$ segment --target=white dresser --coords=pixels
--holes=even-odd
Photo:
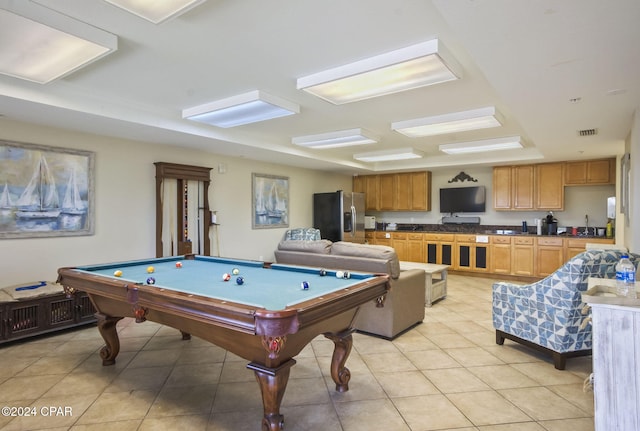
[[[591,305],[593,330],[593,358],[595,417],[595,431],[640,431],[640,299],[623,298],[615,296],[615,280],[590,279],[588,291],[583,294],[583,301]],[[638,292],[640,297],[640,283],[636,283]]]

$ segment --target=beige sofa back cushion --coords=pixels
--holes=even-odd
[[[376,245],[361,244],[341,241],[333,243],[331,250],[331,255],[383,260],[389,262],[390,275],[393,279],[397,279],[400,274],[400,269],[399,260],[395,251],[392,247]]]
[[[327,254],[331,253],[332,241],[324,239],[326,240],[309,241],[305,240],[284,240],[279,243],[278,248],[280,250],[302,252],[312,253]]]

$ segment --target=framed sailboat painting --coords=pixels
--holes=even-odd
[[[0,141],[0,238],[23,238],[92,235],[94,231],[94,185],[93,181],[94,153],[85,151],[4,141]]]
[[[280,176],[252,173],[252,229],[289,227],[289,178]]]

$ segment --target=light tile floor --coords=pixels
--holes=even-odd
[[[425,322],[391,342],[362,334],[354,334],[354,347],[347,363],[352,376],[348,393],[336,393],[329,372],[333,343],[320,335],[297,358],[282,404],[286,430],[321,431],[345,430],[426,431],[434,430],[527,431],[593,430],[593,393],[583,391],[583,382],[591,371],[591,357],[568,359],[566,371],[555,370],[550,359],[507,340],[503,346],[496,345],[491,320],[491,279],[449,275],[448,297],[427,308]],[[259,389],[252,372],[245,368],[246,361],[198,338],[184,342],[176,330],[149,322],[139,325],[128,319],[119,323],[121,351],[114,366],[103,367],[98,352],[103,343],[95,326],[88,327],[0,347],[0,405],[21,408],[33,415],[18,417],[0,416],[0,430],[119,430],[176,430],[239,431],[260,429],[262,406]]]

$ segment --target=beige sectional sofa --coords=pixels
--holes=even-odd
[[[383,308],[377,308],[373,302],[363,305],[358,316],[355,326],[359,331],[391,339],[423,321],[425,314],[424,300],[425,296],[425,276],[424,271],[417,269],[401,271],[397,254],[393,248],[384,246],[360,244],[345,242],[332,242],[328,240],[309,241],[305,240],[286,240],[280,242],[274,255],[278,263],[339,270],[389,274],[391,281],[391,290],[387,297]]]

